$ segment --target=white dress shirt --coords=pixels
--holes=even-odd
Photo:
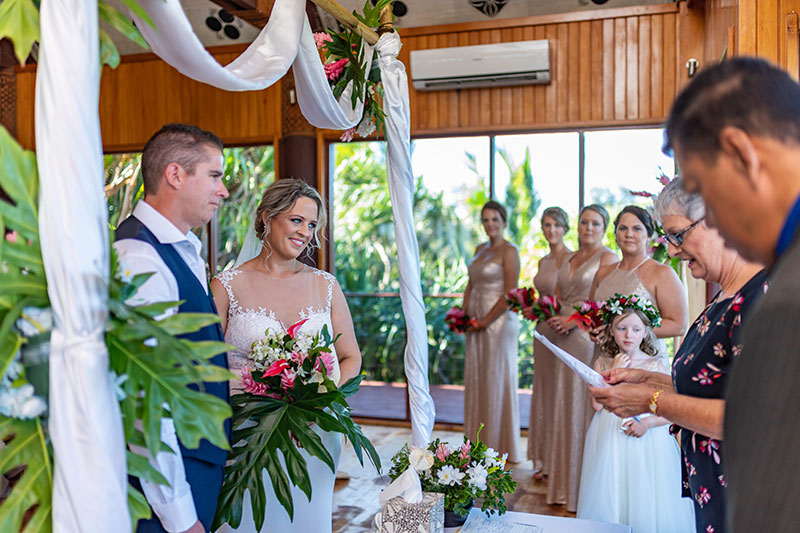
[[[187,481],[173,421],[165,418],[161,424],[161,440],[171,447],[174,453],[159,452],[154,460],[144,448],[131,446],[132,451],[148,457],[151,464],[170,482],[168,486],[140,480],[146,498],[166,531],[173,533],[188,530],[198,519],[190,487]],[[177,280],[152,245],[136,239],[122,239],[113,244],[121,262],[125,263],[133,274],[155,272],[128,302],[132,305],[143,305],[159,302],[180,300]],[[205,262],[201,256],[201,242],[192,231],[184,234],[166,218],[143,200],[134,207],[133,215],[145,225],[161,243],[171,244],[192,271],[208,294]],[[159,319],[177,313],[176,306],[164,313]]]

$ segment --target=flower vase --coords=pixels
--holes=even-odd
[[[46,402],[48,401],[49,375],[50,333],[48,332],[27,338],[21,349],[22,363],[24,367],[27,380],[33,385],[35,394],[40,397]]]
[[[457,512],[448,510],[444,510],[444,527],[446,528],[461,527],[465,523],[470,510],[473,506],[473,502],[471,502],[463,508],[468,512],[465,516],[460,516]]]

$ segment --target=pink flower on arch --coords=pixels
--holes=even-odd
[[[344,69],[345,65],[349,62],[349,59],[344,58],[329,64],[323,65],[325,73],[327,78],[332,81],[337,79],[341,74]]]
[[[6,234],[5,237],[6,241],[12,244],[16,243],[18,238],[18,232],[15,230]]]
[[[326,42],[332,42],[333,40],[330,34],[326,32],[315,32],[313,36],[315,43],[318,49],[324,48]]]
[[[354,137],[355,132],[356,128],[354,127],[344,131],[340,137],[340,141],[345,142],[351,142]]]

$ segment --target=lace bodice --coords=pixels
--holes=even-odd
[[[254,342],[263,337],[267,331],[284,332],[289,326],[303,319],[307,320],[298,331],[310,334],[320,332],[325,324],[333,338],[334,334],[331,319],[331,303],[335,278],[329,273],[309,267],[287,280],[272,278],[262,274],[245,279],[249,275],[235,268],[220,273],[217,278],[225,289],[229,300],[225,341],[238,349],[229,353],[229,369],[239,377],[242,368],[248,366],[248,355]],[[330,377],[335,384],[340,380],[338,361]],[[240,389],[238,381],[231,384],[232,392]],[[335,347],[332,353],[336,355]]]

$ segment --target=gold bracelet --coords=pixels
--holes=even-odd
[[[660,396],[664,391],[660,389],[653,393],[649,406],[650,411],[653,415],[658,416],[658,400]]]

